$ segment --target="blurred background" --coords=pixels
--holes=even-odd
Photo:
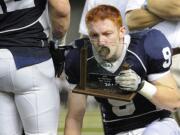
[[[78,31],[79,29],[79,24],[81,17],[82,11],[84,6],[85,0],[77,0],[79,1],[75,0],[70,0],[71,8],[71,17],[70,28],[68,32],[67,39],[67,43],[71,42],[72,41],[80,36]]]

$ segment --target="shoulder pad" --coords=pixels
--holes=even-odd
[[[152,72],[155,72],[155,73],[160,71],[164,72],[168,70],[169,70],[170,66],[171,66],[172,52],[170,44],[166,38],[160,31],[156,30],[152,30],[148,32],[144,38],[144,49],[148,59],[147,59],[150,66],[149,66]],[[152,70],[153,68],[153,71]]]

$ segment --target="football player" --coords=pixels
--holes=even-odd
[[[89,53],[87,60],[87,73],[97,73],[115,76],[116,85],[124,92],[136,92],[136,94],[132,101],[128,102],[96,97],[97,100],[100,104],[105,135],[132,135],[136,134],[141,135],[176,135],[180,134],[180,130],[175,120],[170,117],[171,113],[180,107],[180,95],[175,82],[169,70],[171,65],[171,51],[170,44],[162,33],[157,30],[152,30],[136,33],[130,35],[125,35],[125,29],[122,25],[121,17],[118,10],[114,7],[106,5],[100,5],[90,10],[87,14],[86,19],[86,23],[90,40],[92,44],[88,46]],[[86,106],[87,96],[79,94],[70,93],[69,100],[68,115],[67,113],[65,128],[65,135],[80,135],[84,115]],[[72,84],[72,88],[76,87],[80,80],[80,73],[79,62],[80,52],[78,48],[74,50],[70,51],[66,58],[65,70],[68,77],[68,81]],[[129,69],[124,70],[121,66],[125,63],[129,64]],[[79,41],[75,41],[75,45],[79,43]]]
[[[59,93],[55,83],[53,62],[48,48],[48,40],[50,29],[48,11],[48,7],[49,7],[51,19],[53,34],[57,41],[61,42],[69,26],[70,5],[68,0],[0,0],[0,5],[0,75],[0,135],[22,135],[22,127],[24,130],[26,135],[57,135],[59,108]]]

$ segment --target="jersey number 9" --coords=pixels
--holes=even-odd
[[[163,56],[165,60],[165,62],[163,64],[163,68],[168,68],[170,66],[171,62],[171,55],[172,57],[171,52],[169,47],[165,47],[164,49],[163,47],[162,54],[163,52]]]

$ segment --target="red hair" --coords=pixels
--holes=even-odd
[[[108,5],[100,5],[96,7],[91,9],[87,14],[86,17],[86,25],[87,25],[92,22],[96,22],[100,20],[110,19],[112,21],[119,27],[123,26],[122,25],[122,18],[119,10],[116,8],[112,6]]]

